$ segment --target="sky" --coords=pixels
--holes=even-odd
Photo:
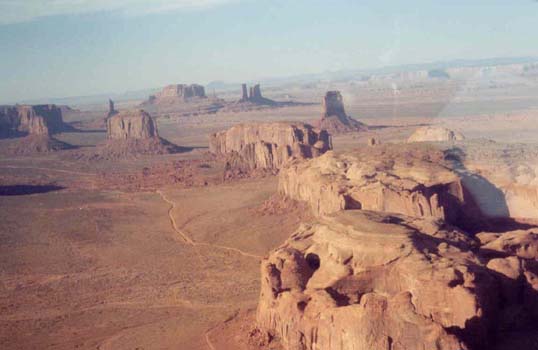
[[[395,65],[449,60],[499,57],[538,56],[538,2],[534,0],[466,0],[437,1],[427,0],[195,0],[0,0],[0,103],[12,103],[30,99],[66,97],[130,91],[158,87],[173,83],[207,83],[213,81],[237,82],[346,69],[364,69]]]

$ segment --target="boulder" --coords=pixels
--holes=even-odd
[[[326,131],[320,131],[307,124],[280,122],[274,123],[251,123],[237,125],[227,130],[210,135],[210,153],[225,157],[236,167],[243,167],[247,170],[260,169],[279,169],[293,158],[311,158],[319,156],[332,148],[331,138]]]
[[[417,217],[430,217],[445,220],[452,223],[459,223],[463,214],[463,207],[468,199],[457,174],[443,164],[442,155],[426,149],[417,148],[393,147],[389,145],[380,145],[373,148],[366,148],[338,154],[330,151],[318,158],[299,163],[292,163],[281,171],[279,177],[279,192],[292,199],[308,202],[315,215],[321,216],[349,209],[361,209],[397,213]]]
[[[357,131],[365,131],[369,129],[366,125],[348,116],[345,111],[342,94],[338,91],[328,91],[324,97],[323,102],[323,112],[322,117],[317,126],[322,129],[328,130],[331,134],[336,134]]]
[[[481,248],[484,255],[499,256],[515,256],[524,259],[538,260],[538,228],[532,228],[527,230],[518,230],[506,232],[502,234],[489,234],[482,233],[477,235],[483,244]]]
[[[376,146],[381,144],[381,142],[378,138],[372,137],[368,139],[368,146],[372,146],[370,147]]]
[[[461,133],[439,126],[426,126],[418,129],[408,138],[407,142],[447,142],[460,141],[466,139]]]
[[[495,325],[494,317],[498,311],[498,283],[493,272],[482,265],[473,251],[478,243],[461,231],[443,227],[430,220],[358,210],[350,210],[321,218],[312,224],[304,224],[281,246],[271,253],[261,264],[261,290],[257,315],[258,328],[279,339],[286,350],[397,349],[482,349],[488,346],[488,336]]]
[[[518,230],[501,233],[482,233],[476,234],[481,243],[479,254],[486,267],[494,272],[499,284],[499,290],[504,307],[498,315],[498,327],[504,331],[520,332],[528,329],[529,324],[534,324],[538,318],[538,228],[532,228],[527,230]]]

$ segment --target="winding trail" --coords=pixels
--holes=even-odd
[[[168,212],[169,220],[173,229],[182,239],[185,243],[194,247],[201,246],[205,246],[219,249],[226,250],[237,253],[243,256],[261,260],[262,256],[257,255],[249,253],[237,248],[230,247],[219,245],[203,242],[196,242],[193,240],[181,230],[179,228],[172,214],[172,213],[176,206],[176,203],[169,199],[160,189],[155,192],[161,197],[163,201],[170,205]],[[217,350],[213,344],[210,339],[210,335],[214,328],[211,328],[205,332],[204,336],[207,346],[209,350]]]
[[[209,349],[212,350],[216,350],[216,348],[212,343],[209,337],[210,334],[213,330],[213,328],[209,330],[205,333],[205,339]]]
[[[164,201],[170,205],[168,212],[169,219],[172,226],[175,232],[181,236],[182,238],[187,244],[195,246],[197,244],[185,234],[179,229],[175,220],[171,212],[175,209],[176,203],[168,199],[164,193],[160,190],[155,191],[157,192]]]
[[[172,213],[176,206],[176,203],[170,200],[160,189],[155,192],[160,195],[163,200],[170,205],[168,212],[169,219],[173,228],[176,233],[180,235],[185,242],[186,243],[193,246],[204,246],[211,247],[219,249],[226,250],[237,253],[244,256],[261,260],[263,258],[262,256],[249,253],[237,248],[229,247],[210,243],[202,242],[195,242],[179,228],[172,214]]]

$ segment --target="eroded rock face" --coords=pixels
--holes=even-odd
[[[531,220],[536,221],[538,217],[538,146],[529,144],[507,144],[490,141],[475,140],[459,143],[446,151],[447,155],[454,159],[454,167],[459,174],[466,189],[472,194],[484,215],[494,218],[512,218],[518,220]]]
[[[249,103],[255,105],[276,105],[277,103],[270,99],[263,97],[259,83],[249,88],[248,89],[247,84],[242,84],[242,96],[238,103]]]
[[[461,215],[461,208],[465,202],[465,194],[457,174],[443,165],[441,159],[433,159],[442,155],[419,149],[391,148],[381,145],[374,148],[367,148],[337,155],[331,151],[318,158],[301,163],[293,163],[281,171],[279,177],[279,192],[291,198],[308,202],[316,215],[320,216],[348,209],[361,209],[397,213],[417,217],[430,217],[444,219],[450,222],[457,222]]]
[[[280,247],[263,260],[261,268],[261,292],[257,315],[258,327],[280,338],[286,350],[311,349],[337,350],[346,349],[450,349],[483,348],[487,345],[489,333],[494,325],[492,317],[498,310],[498,281],[490,270],[483,266],[473,252],[478,243],[460,231],[441,227],[433,221],[365,211],[353,210],[338,213],[311,224],[305,224]]]
[[[123,111],[107,119],[107,137],[110,139],[124,140],[129,139],[149,139],[158,137],[157,128],[155,122],[148,113],[142,110],[133,110],[131,111]]]
[[[445,142],[460,141],[466,139],[461,133],[439,126],[426,126],[418,129],[408,138],[408,142]]]
[[[237,125],[225,131],[210,135],[210,151],[214,154],[227,157],[235,166],[242,167],[246,169],[279,169],[292,158],[310,158],[318,156],[333,148],[330,137],[326,131],[320,131],[307,124],[280,122],[282,123],[254,123]]]
[[[37,105],[33,106],[27,105],[17,105],[15,106],[4,106],[0,107],[0,122],[2,137],[15,136],[20,134],[27,135],[48,135],[68,130],[70,128],[63,122],[61,109],[53,105]]]
[[[169,104],[189,102],[190,100],[197,99],[203,99],[207,98],[204,87],[200,85],[196,84],[189,85],[181,84],[172,84],[174,85],[169,85],[163,88],[162,91],[153,96],[150,96],[148,103],[153,104]]]
[[[242,96],[240,101],[247,101],[248,99],[247,84],[242,84]]]
[[[350,117],[346,114],[342,95],[339,91],[328,91],[324,97],[323,102],[323,112],[321,120],[319,122],[319,128],[327,130],[332,134],[342,133],[356,131],[364,131],[368,129],[366,125]]]
[[[113,116],[119,113],[118,112],[115,108],[115,105],[113,100],[109,99],[109,110],[105,119],[105,120],[112,117]]]
[[[255,101],[261,99],[262,99],[261,89],[259,84],[257,84],[252,87],[250,87],[249,95],[249,99],[253,101]]]
[[[161,154],[174,153],[179,151],[179,147],[159,137],[156,124],[151,116],[143,110],[132,110],[130,111],[122,111],[115,115],[107,119],[107,140],[94,157],[110,159],[130,157],[140,154]]]
[[[518,230],[507,232],[501,234],[489,233],[482,233],[477,235],[482,244],[481,248],[483,255],[496,256],[515,256],[523,259],[538,260],[538,228],[532,228],[527,230]]]
[[[482,233],[477,235],[479,241],[463,232],[436,221],[362,210],[350,210],[325,217],[311,224],[304,224],[280,247],[274,251],[262,262],[261,271],[262,276],[260,300],[257,312],[258,327],[281,340],[286,350],[341,349],[493,349],[532,348],[530,339],[536,339],[534,330],[538,315],[538,263],[537,259],[538,233],[536,228],[502,233]],[[521,342],[522,337],[530,340]]]

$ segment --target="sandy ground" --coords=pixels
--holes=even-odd
[[[186,118],[158,119],[160,135],[181,146],[192,147],[192,151],[181,154],[116,161],[94,162],[74,159],[66,152],[29,157],[0,157],[0,318],[0,349],[251,349],[240,336],[249,332],[258,296],[260,258],[282,242],[296,229],[305,213],[296,207],[264,212],[259,208],[276,193],[277,179],[271,176],[189,188],[164,183],[149,190],[137,191],[106,187],[98,180],[102,174],[135,172],[159,163],[200,158],[207,152],[207,135],[240,122],[275,120],[312,121],[320,116],[319,104],[234,114],[222,113]],[[398,90],[333,86],[322,87],[343,89],[349,113],[374,127],[366,133],[335,136],[333,140],[336,151],[365,146],[367,139],[374,136],[386,143],[404,141],[419,125],[437,123],[462,131],[468,138],[512,142],[538,143],[538,88],[466,90],[461,85],[446,85]],[[103,131],[59,134],[58,139],[89,149],[105,138]],[[302,101],[318,101],[322,91],[303,89],[288,92]],[[9,195],[14,187],[25,185],[29,194]],[[237,314],[244,315],[242,323],[232,317]]]

